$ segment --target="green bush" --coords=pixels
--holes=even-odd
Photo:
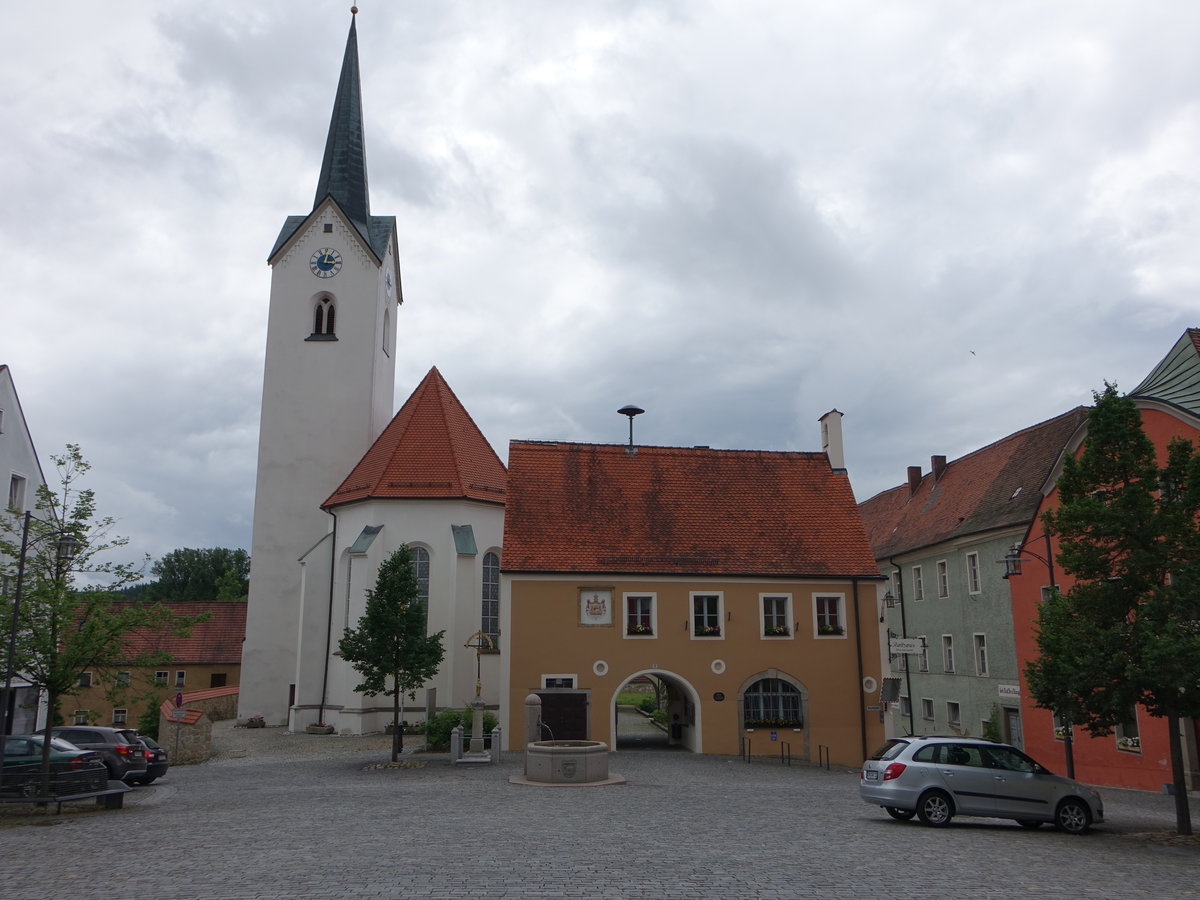
[[[641,699],[637,705],[640,710],[648,714],[653,714],[658,708],[658,704],[656,698],[652,696],[648,696]]]
[[[666,710],[656,709],[652,713],[652,717],[654,721],[661,725],[666,725],[667,721],[667,714]]]
[[[136,727],[140,734],[145,735],[157,741],[159,736],[159,710],[158,706],[152,706],[139,717]]]
[[[449,750],[451,742],[451,731],[461,724],[464,729],[464,738],[470,738],[473,712],[469,707],[462,710],[444,710],[437,713],[426,721],[425,732],[427,749],[443,751]],[[486,737],[498,725],[498,718],[490,711],[485,709],[483,717],[483,729]]]

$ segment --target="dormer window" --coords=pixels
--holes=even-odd
[[[337,340],[335,331],[336,317],[336,306],[331,297],[320,297],[315,301],[313,313],[313,331],[306,340],[313,341],[332,341]]]

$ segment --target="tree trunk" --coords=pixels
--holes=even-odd
[[[403,747],[402,723],[400,717],[400,692],[397,686],[393,696],[393,728],[392,753],[391,762],[397,762]]]
[[[42,756],[40,768],[40,784],[39,797],[48,797],[50,793],[50,776],[51,732],[55,716],[53,712],[57,709],[58,696],[55,691],[47,690],[47,720],[43,733]]]
[[[1181,835],[1192,835],[1192,829],[1188,796],[1183,764],[1182,741],[1180,733],[1180,720],[1177,714],[1172,713],[1167,716],[1170,741],[1170,753],[1173,781],[1175,804],[1177,833]]]

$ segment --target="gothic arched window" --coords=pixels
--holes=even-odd
[[[490,637],[493,641],[498,643],[499,629],[500,564],[498,555],[492,552],[487,552],[483,558],[482,599],[481,631]]]
[[[418,583],[418,600],[428,613],[429,597],[430,557],[428,550],[419,546],[411,546],[412,567]]]
[[[328,297],[322,297],[317,300],[314,307],[314,313],[312,337],[318,339],[335,339],[335,324],[336,309],[333,300]]]

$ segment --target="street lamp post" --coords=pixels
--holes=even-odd
[[[1028,549],[1028,541],[1013,545],[1002,561],[1005,566],[1005,579],[1022,574],[1022,563],[1026,561],[1020,554],[1024,553],[1047,566],[1050,589],[1057,589],[1053,561],[1053,555],[1050,535],[1045,534],[1041,537],[1045,542],[1045,557]],[[1068,777],[1075,778],[1075,768],[1073,752],[1073,724],[1065,714],[1058,713],[1063,723],[1065,761]]]

